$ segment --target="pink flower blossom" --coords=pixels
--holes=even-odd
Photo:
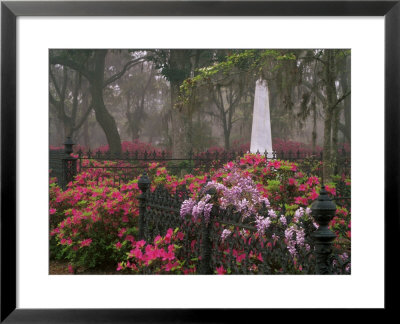
[[[142,240],[136,242],[136,246],[139,248],[143,247],[146,243],[146,241]]]
[[[227,271],[222,267],[224,266],[221,266],[216,268],[217,274],[222,275],[227,273]]]
[[[88,238],[90,239],[86,239],[82,241],[81,240],[80,246],[82,247],[86,246],[90,246],[91,242],[92,244],[92,239]]]
[[[131,235],[126,235],[125,240],[125,241],[129,241],[133,243],[134,241],[134,237]]]
[[[184,233],[180,232],[179,231],[176,235],[177,239],[181,240],[181,242],[184,238]]]
[[[122,237],[127,230],[126,228],[121,228],[121,229],[118,233],[118,237],[122,238]]]

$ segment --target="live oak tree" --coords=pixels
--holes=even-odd
[[[80,73],[72,71],[65,67],[57,66],[59,67],[50,67],[49,71],[50,79],[49,99],[51,111],[62,122],[64,133],[64,139],[67,137],[73,137],[85,122],[92,109],[92,105],[87,103],[87,97],[85,94],[85,87],[82,83],[82,77]],[[80,106],[86,106],[81,109]]]
[[[121,153],[121,141],[119,132],[115,120],[105,106],[103,95],[104,88],[118,80],[132,67],[143,62],[146,58],[142,57],[134,57],[125,63],[124,67],[119,71],[107,78],[105,76],[105,61],[108,50],[54,50],[50,51],[50,65],[61,65],[77,71],[81,75],[88,81],[89,85],[93,108],[97,121],[103,130],[110,148],[111,153]]]

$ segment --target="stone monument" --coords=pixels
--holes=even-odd
[[[273,158],[270,116],[269,101],[267,83],[265,80],[259,79],[256,83],[254,102],[253,114],[252,129],[251,138],[250,153],[257,153],[257,151],[261,154],[267,153],[267,158]]]

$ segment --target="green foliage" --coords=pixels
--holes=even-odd
[[[275,192],[279,191],[279,187],[281,183],[280,182],[279,180],[269,180],[268,183],[267,189],[271,192]]]
[[[183,103],[187,103],[192,92],[197,87],[212,84],[213,80],[216,76],[221,74],[226,76],[239,71],[260,75],[265,68],[271,68],[271,67],[271,63],[276,63],[272,67],[272,69],[278,70],[282,65],[280,63],[284,61],[295,60],[296,56],[294,53],[283,50],[258,50],[253,49],[249,50],[245,50],[226,56],[224,61],[203,68],[197,69],[197,76],[184,80],[180,88],[180,99]]]
[[[187,173],[194,169],[194,161],[190,160],[183,160],[181,161],[169,161],[167,165],[170,174],[175,176],[179,176],[183,173],[181,172]]]

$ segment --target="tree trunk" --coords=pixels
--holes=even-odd
[[[340,113],[341,109],[339,104],[334,110],[333,115],[332,135],[332,161],[335,165],[336,166],[338,162],[337,160],[338,154],[338,141],[339,125],[339,121]]]
[[[224,130],[224,138],[225,146],[225,150],[228,151],[230,150],[230,130],[225,127]]]
[[[171,110],[172,108],[171,117],[172,127],[171,131],[172,139],[172,158],[185,158],[188,154],[189,150],[188,139],[188,133],[186,127],[184,112],[180,111],[180,109],[174,106],[178,102],[179,90],[179,85],[174,82],[171,82]]]
[[[329,162],[331,157],[331,142],[332,116],[331,112],[328,111],[325,117],[324,126],[324,135],[323,154],[323,160]]]
[[[183,158],[187,157],[190,149],[188,143],[188,133],[185,112],[181,106],[177,106],[180,88],[183,81],[185,79],[189,76],[190,68],[188,69],[190,65],[190,59],[185,50],[170,50],[170,69],[175,74],[170,77],[171,101],[171,114],[172,128],[171,132],[172,138],[172,158]]]
[[[105,57],[107,53],[107,50],[98,50],[95,52],[94,67],[94,76],[93,81],[91,84],[91,91],[93,106],[95,113],[96,119],[99,123],[103,130],[107,139],[109,146],[110,152],[118,154],[121,153],[121,142],[120,137],[115,121],[113,117],[107,110],[104,103],[103,94],[104,73],[105,61]]]
[[[325,56],[326,60],[325,67],[325,80],[326,96],[325,117],[324,142],[323,154],[324,160],[324,178],[327,179],[332,174],[331,165],[336,155],[332,150],[332,131],[334,112],[335,107],[337,103],[337,98],[335,82],[335,74],[336,70],[335,61],[335,50],[325,50]]]
[[[312,102],[313,120],[312,140],[312,148],[314,154],[316,151],[317,132],[317,113],[315,97],[313,97]]]
[[[87,117],[83,125],[83,139],[84,145],[86,148],[90,147],[89,127],[89,122]]]
[[[351,143],[351,94],[344,99],[344,131],[343,133],[347,142]],[[347,93],[350,89],[350,85],[351,79],[348,71],[350,71],[350,58],[346,58],[346,72],[342,73],[341,81],[342,85],[343,93]]]

